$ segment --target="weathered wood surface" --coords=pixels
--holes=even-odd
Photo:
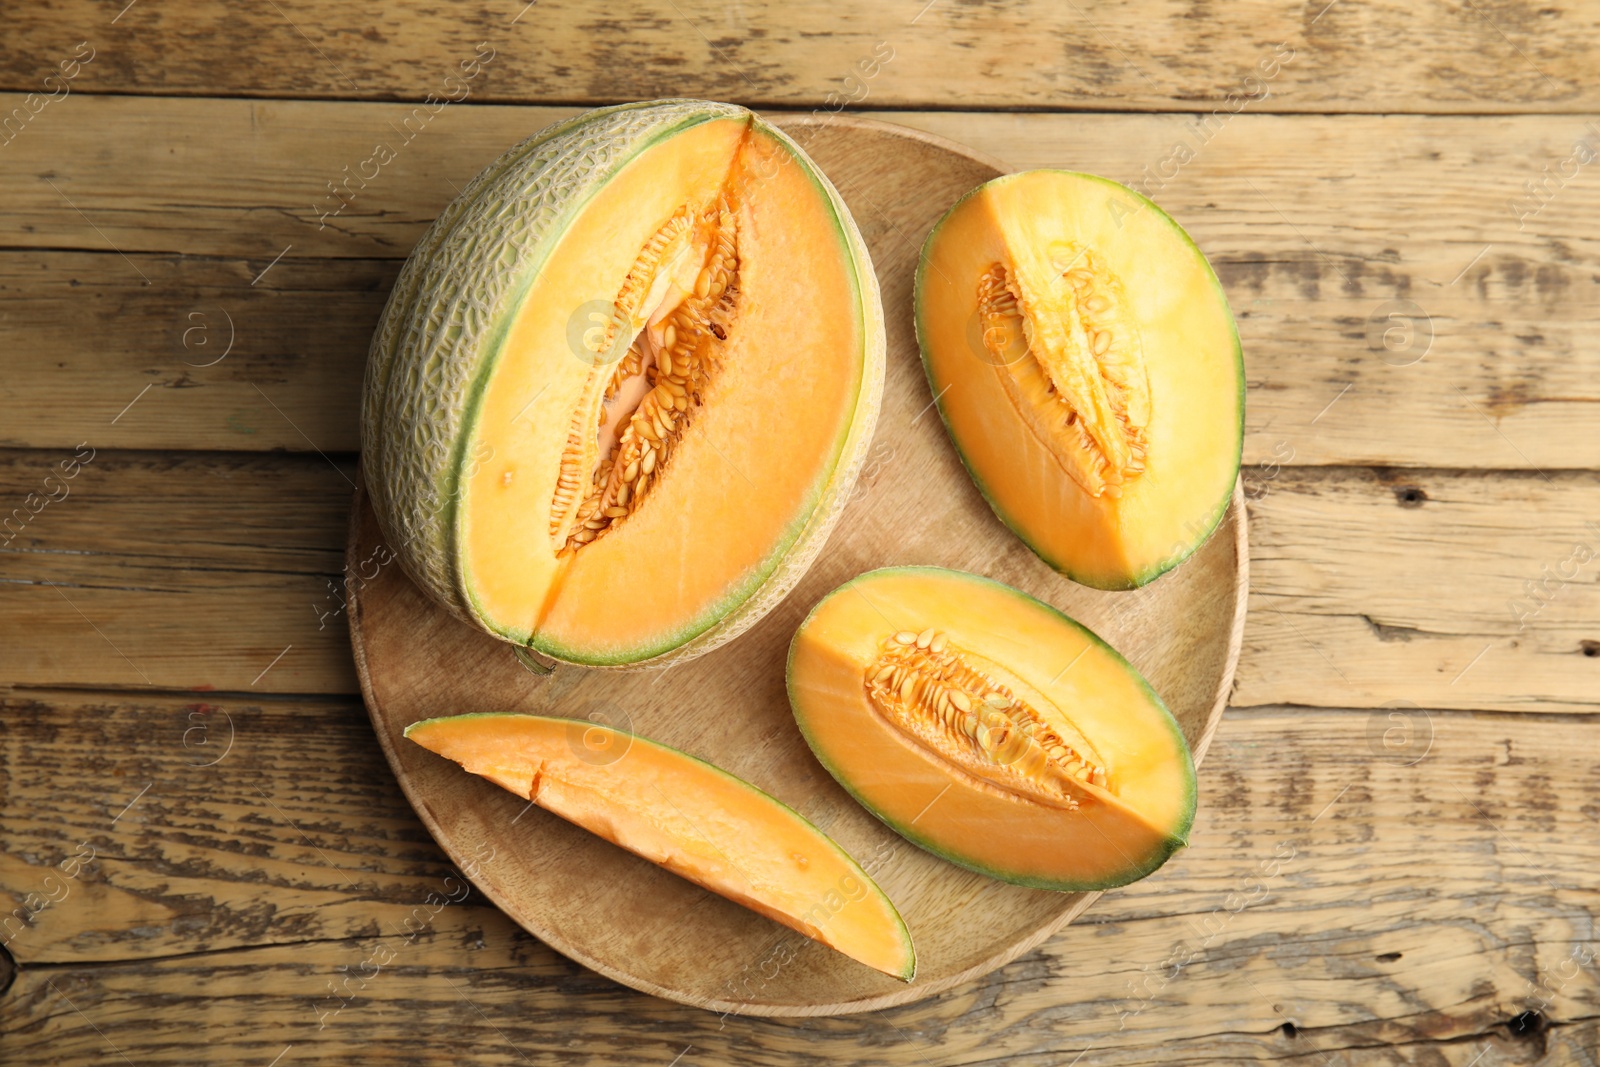
[[[985,980],[922,1004],[854,1018],[772,1021],[712,1015],[629,992],[553,954],[463,886],[401,797],[357,701],[190,698],[54,692],[11,693],[0,706],[8,832],[0,852],[0,880],[13,895],[57,898],[6,936],[22,970],[0,1002],[0,1055],[7,1063],[78,1062],[124,1054],[132,1061],[268,1063],[292,1044],[281,1062],[454,1062],[466,1046],[480,1063],[618,1062],[683,1063],[1073,1063],[1132,1064],[1277,1060],[1311,1064],[1570,1064],[1599,1037],[1600,968],[1591,901],[1600,889],[1600,846],[1586,808],[1600,779],[1590,719],[1414,712],[1411,747],[1383,747],[1388,712],[1272,708],[1230,712],[1207,764],[1191,847],[1150,879],[1106,895],[1082,921]],[[1515,1037],[1508,1021],[1533,1009],[1554,1028]],[[59,864],[90,849],[95,858],[64,879]]]
[[[602,15],[563,1],[346,8],[287,0],[251,7],[206,0],[66,0],[6,10],[0,55],[0,446],[0,520],[25,510],[0,541],[0,817],[0,905],[49,904],[0,951],[0,1061],[623,1063],[1301,1064],[1584,1065],[1600,1063],[1600,971],[1594,912],[1599,562],[1574,549],[1600,550],[1593,310],[1600,283],[1600,189],[1576,143],[1597,144],[1599,11],[1592,5],[1350,3],[928,5],[664,4]],[[352,413],[366,337],[401,257],[456,186],[510,142],[583,105],[670,93],[793,109],[874,108],[1020,167],[1061,164],[1141,184],[1192,231],[1216,264],[1239,318],[1251,381],[1246,445],[1255,591],[1234,702],[1206,766],[1193,848],[1149,881],[1104,897],[1083,922],[989,978],[921,1005],[841,1020],[723,1020],[630,993],[552,954],[476,896],[430,911],[461,884],[399,795],[357,702],[336,583],[356,445]],[[343,208],[326,185],[362,168],[379,141],[401,149]],[[460,102],[417,117],[418,101],[462,92],[444,78],[492,46]],[[1284,843],[1295,855],[1237,915],[1232,908]],[[98,859],[60,881],[82,842]],[[61,67],[90,47],[61,99]],[[81,442],[95,458],[61,481]],[[217,686],[226,697],[155,691]]]
[[[216,0],[179,3],[67,1],[19,8],[11,17],[0,50],[5,89],[33,90],[86,40],[96,51],[71,84],[78,93],[199,94],[423,99],[429,94],[507,101],[603,101],[691,96],[806,107],[867,99],[876,106],[1200,111],[1228,105],[1228,93],[1285,111],[1568,111],[1594,108],[1600,99],[1600,16],[1590,4],[1556,0],[1536,6],[1469,0],[1463,4],[1261,0],[1205,8],[1203,17],[1179,0],[1116,4],[1031,2],[1008,5],[973,5],[934,0],[796,6],[779,0],[707,4],[663,0],[630,10],[592,7],[577,0],[502,0],[468,7],[414,0],[373,10],[290,0],[243,8]],[[491,55],[468,80],[460,64]],[[1293,57],[1267,78],[1274,56]]]
[[[1600,466],[1592,369],[1600,348],[1589,322],[1600,288],[1600,186],[1581,171],[1540,206],[1522,187],[1570,157],[1575,139],[1594,136],[1577,117],[1236,116],[1201,145],[1195,119],[1171,115],[925,114],[884,116],[955,139],[1017,167],[1070,166],[1143,185],[1189,229],[1217,266],[1240,324],[1250,385],[1245,462],[1549,469]],[[0,248],[0,340],[13,371],[0,386],[0,442],[58,449],[90,438],[100,447],[354,450],[354,407],[367,340],[400,259],[454,191],[508,144],[573,109],[471,106],[445,110],[404,144],[405,105],[89,97],[66,99],[0,153]],[[919,242],[866,204],[856,212],[869,241],[882,250]],[[396,145],[396,158],[367,182],[358,176],[377,142]],[[1195,146],[1195,157],[1164,179],[1177,144]]]
[[[1383,471],[1354,468],[1284,468],[1246,471],[1252,546],[1251,606],[1233,703],[1373,707],[1402,700],[1431,707],[1596,712],[1600,706],[1600,476],[1590,472]],[[343,541],[355,466],[348,456],[113,452],[96,454],[64,487],[66,498],[45,504],[0,552],[0,676],[16,683],[335,693],[357,692],[343,616]],[[22,504],[30,493],[47,494],[46,476],[75,452],[0,451],[0,498]],[[1152,594],[1148,590],[1126,594],[1132,604]]]

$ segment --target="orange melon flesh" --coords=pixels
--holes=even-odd
[[[577,720],[510,714],[475,714],[425,720],[406,728],[407,738],[522,797],[650,861],[889,975],[909,981],[915,970],[914,950],[904,921],[878,886],[837,844],[792,809],[752,785],[692,756],[646,739]]]
[[[819,760],[856,799],[906,838],[958,864],[1019,884],[1059,890],[1098,890],[1144,877],[1185,843],[1195,807],[1194,770],[1187,744],[1168,710],[1135,669],[1090,631],[1016,589],[969,574],[927,566],[876,570],[845,584],[818,604],[793,638],[788,667],[789,694],[798,724]],[[944,636],[950,648],[984,657],[1047,719],[1086,738],[1106,771],[1105,787],[1088,784],[1074,791],[1075,810],[1042,802],[956,765],[890,721],[869,697],[866,684],[887,640],[900,631],[920,635],[931,629]]]
[[[479,456],[462,496],[466,583],[478,609],[503,634],[563,659],[598,665],[635,662],[673,648],[714,624],[769,576],[811,518],[837,466],[857,410],[867,351],[861,282],[830,197],[767,126],[740,118],[703,122],[645,149],[581,209],[536,277],[508,332],[485,392],[468,455]],[[621,525],[567,557],[547,528],[563,445],[591,365],[574,354],[571,330],[575,309],[610,301],[645,243],[681,204],[707,202],[722,192],[733,198],[738,218],[739,317],[729,330],[720,372],[651,494]]]
[[[947,428],[970,473],[999,517],[1051,566],[1077,581],[1100,588],[1129,588],[1144,584],[1174,566],[1204,541],[1222,517],[1235,485],[1242,442],[1243,370],[1233,319],[1214,272],[1184,231],[1152,202],[1107,179],[1061,171],[1033,171],[995,179],[958,202],[927,238],[916,282],[916,324],[927,373]],[[1126,300],[1117,302],[1132,328],[1121,332],[1141,349],[1148,378],[1149,415],[1141,470],[1131,471],[1122,485],[1096,496],[1075,482],[1006,389],[1005,376],[1027,370],[1034,350],[1021,341],[1012,364],[989,352],[978,317],[977,280],[996,263],[1039,280],[1087,262],[1076,258],[1086,248],[1115,280]],[[1065,408],[1049,416],[1064,422]]]

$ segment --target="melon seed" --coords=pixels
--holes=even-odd
[[[916,635],[910,631],[901,631],[895,634],[894,640],[900,644],[905,645],[911,645],[915,643],[916,639]]]
[[[920,649],[925,649],[929,647],[935,633],[934,629],[930,628],[925,630],[916,637],[916,646]]]

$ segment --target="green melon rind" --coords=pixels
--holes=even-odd
[[[1188,743],[1176,719],[1143,675],[1099,635],[1053,606],[1009,585],[967,572],[932,566],[900,566],[880,568],[857,576],[820,599],[797,630],[786,659],[786,689],[797,726],[819,762],[860,805],[895,832],[917,846],[956,865],[1016,885],[1062,892],[1086,892],[1115,888],[1144,878],[1164,864],[1179,849],[1187,845],[1197,806],[1197,775]],[[807,716],[795,682],[794,659],[801,634],[824,604],[858,584],[878,576],[896,574],[925,574],[955,578],[994,588],[1047,612],[1103,649],[1137,681],[1153,707],[1160,712],[1183,759],[1187,786],[1183,819],[1167,835],[1164,847],[1150,854],[1143,862],[1106,881],[1081,881],[1046,879],[977,864],[936,844],[909,826],[898,823],[884,814],[835,767],[808,727]]]
[[[669,100],[600,109],[549,127],[506,153],[475,179],[432,225],[405,266],[387,305],[369,355],[362,414],[364,479],[381,527],[411,577],[450,612],[492,634],[567,662],[599,667],[663,666],[705,653],[746,630],[782,598],[810,565],[841,511],[866,456],[881,402],[886,346],[878,281],[863,239],[836,189],[792,139],[739,106],[692,100]],[[461,477],[481,398],[510,324],[566,224],[626,164],[659,141],[701,122],[743,117],[787,148],[828,201],[855,277],[865,344],[854,409],[838,444],[834,463],[779,547],[725,599],[652,647],[599,655],[493,625],[475,599],[455,545],[459,545]],[[466,303],[459,285],[441,284],[448,277],[483,279],[487,297]],[[505,187],[519,187],[524,194],[515,213],[499,207],[516,199]],[[543,199],[530,204],[526,191],[539,184]]]
[[[852,414],[835,446],[835,460],[797,517],[761,568],[752,571],[725,598],[652,647],[602,657],[535,638],[529,647],[560,660],[598,668],[638,669],[668,666],[707,653],[746,631],[781,601],[810,567],[847,504],[869,450],[881,405],[886,365],[886,336],[879,282],[864,240],[836,188],[790,136],[758,118],[755,125],[787,149],[830,203],[838,235],[846,246],[859,300],[865,351]],[[512,636],[512,640],[527,641],[526,634]]]
[[[928,339],[923,320],[923,280],[931,248],[944,225],[962,204],[990,187],[1033,172],[1020,172],[991,179],[962,196],[934,225],[922,247],[914,280],[914,325],[926,378],[947,434],[971,480],[998,519],[1046,564],[1072,581],[1093,588],[1116,592],[1142,587],[1181,564],[1208,541],[1228,511],[1242,458],[1246,393],[1242,345],[1226,294],[1211,264],[1190,235],[1152,200],[1116,181],[1096,175],[1056,168],[1045,168],[1072,177],[1100,183],[1135,200],[1141,210],[1151,210],[1177,233],[1198,260],[1227,316],[1233,343],[1239,409],[1234,464],[1235,479],[1230,479],[1217,505],[1198,523],[1201,532],[1173,554],[1122,580],[1075,572],[1067,561],[1052,558],[1029,538],[1025,525],[1006,512],[969,458],[953,428],[943,400],[943,392],[934,377]]]
[[[642,744],[681,757],[733,782],[802,825],[828,846],[859,879],[864,887],[873,894],[894,921],[905,960],[904,969],[896,976],[908,982],[914,977],[916,965],[915,950],[909,929],[894,903],[868,873],[830,836],[794,808],[757,786],[701,758],[677,748],[630,733],[630,744]],[[409,739],[412,731],[424,726],[476,719],[536,719],[564,726],[579,723],[589,730],[597,728],[594,724],[579,720],[556,717],[507,713],[479,712],[421,720],[406,727],[402,734]],[[598,729],[613,729],[602,726]]]

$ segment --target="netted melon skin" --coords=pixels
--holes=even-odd
[[[782,560],[756,591],[710,628],[667,652],[634,663],[590,665],[623,669],[672,664],[707,652],[743,632],[780,601],[809,567],[843,509],[869,447],[882,394],[886,348],[879,287],[864,240],[837,191],[794,141],[739,106],[698,100],[664,100],[599,109],[547,127],[507,151],[473,179],[429,227],[407,260],[391,292],[369,349],[361,406],[362,467],[365,489],[387,543],[413,581],[448,612],[498,638],[508,639],[479,616],[467,587],[458,546],[458,502],[476,405],[498,355],[503,333],[537,271],[583,205],[632,159],[663,137],[699,123],[728,118],[756,121],[767,134],[785,143],[830,199],[856,270],[866,337],[865,367],[847,439],[821,498]]]

